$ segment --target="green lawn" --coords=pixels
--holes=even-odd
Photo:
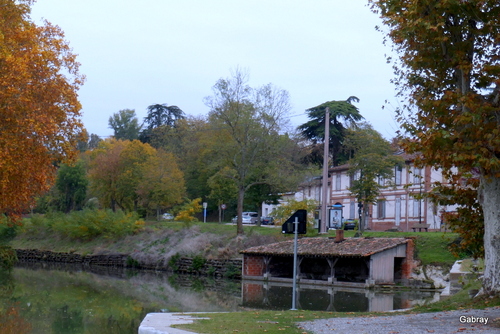
[[[180,328],[200,333],[211,334],[246,334],[269,333],[276,334],[281,333],[302,334],[307,333],[294,324],[305,321],[325,318],[344,317],[361,317],[366,316],[370,317],[395,315],[395,312],[369,312],[371,313],[305,311],[301,310],[295,311],[288,310],[280,311],[249,311],[229,313],[197,314],[196,316],[210,318],[206,320],[197,320],[193,324],[174,326]],[[482,309],[488,307],[500,307],[500,295],[494,298],[486,297],[471,299],[468,293],[468,289],[476,289],[480,287],[480,282],[476,280],[470,282],[458,293],[450,297],[444,298],[438,302],[417,307],[411,310],[397,313],[399,314],[437,312],[461,309]]]
[[[448,249],[448,244],[449,244],[458,237],[458,234],[449,232],[445,233],[441,232],[364,232],[363,236],[380,237],[415,237],[416,257],[421,260],[423,265],[428,265],[432,264],[437,265],[452,265],[457,259]],[[345,236],[354,236],[354,231],[346,231]]]

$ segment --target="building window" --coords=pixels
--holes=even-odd
[[[413,216],[416,217],[421,217],[422,212],[421,211],[421,200],[417,199],[414,199],[413,204]]]
[[[413,174],[414,178],[413,183],[416,184],[420,184],[422,181],[422,169],[420,168],[414,167]]]
[[[385,218],[386,214],[386,201],[384,200],[378,200],[377,203],[377,218],[381,219]]]
[[[397,185],[401,185],[402,183],[402,167],[400,166],[396,166],[395,169],[395,184]]]
[[[378,185],[383,186],[385,185],[385,178],[381,176],[379,176],[378,175],[377,180]]]
[[[349,219],[355,219],[355,213],[356,203],[353,201],[350,202],[349,211]]]
[[[336,176],[335,190],[339,191],[340,189],[341,191],[341,173],[337,173]]]

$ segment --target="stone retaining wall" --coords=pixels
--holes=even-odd
[[[27,262],[40,262],[38,261],[52,262],[71,263],[87,265],[114,266],[112,267],[126,267],[128,255],[124,254],[102,255],[83,255],[72,253],[63,253],[47,251],[43,251],[34,249],[17,249],[16,251],[18,259]]]
[[[220,278],[241,278],[242,260],[237,259],[231,260],[208,260],[200,257],[190,258],[174,258],[169,261],[169,265],[144,265],[134,260],[127,254],[89,255],[83,255],[72,253],[63,253],[30,249],[16,249],[18,259],[22,262],[39,262],[79,264],[85,266],[99,266],[114,267],[133,268],[150,270],[169,271],[184,274],[190,274]]]

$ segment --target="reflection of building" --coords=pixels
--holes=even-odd
[[[425,301],[435,299],[435,295],[439,296],[439,292],[421,291],[401,291],[388,293],[387,291],[382,292],[369,289],[364,289],[318,286],[307,285],[307,286],[302,285],[297,289],[296,300],[297,309],[320,311],[343,312],[379,312],[410,308]],[[292,287],[291,283],[254,281],[242,280],[242,306],[251,308],[266,309],[274,309],[279,310],[290,309],[292,305]]]
[[[298,240],[298,256],[297,277],[300,283],[315,284],[349,287],[369,287],[384,284],[404,283],[409,279],[414,266],[413,257],[413,240],[402,238],[350,238],[344,239],[339,235],[338,239],[323,238],[302,238]],[[242,278],[249,279],[290,282],[293,278],[293,240],[255,247],[242,251],[243,257],[243,269]]]

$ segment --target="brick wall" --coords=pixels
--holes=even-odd
[[[405,279],[409,279],[411,276],[413,270],[416,266],[416,264],[414,258],[414,249],[415,247],[413,238],[408,238],[408,240],[406,250],[406,257],[402,264],[402,278]]]
[[[264,262],[264,258],[262,256],[258,256],[244,255],[243,266],[243,275],[248,276],[263,276],[265,268]]]

